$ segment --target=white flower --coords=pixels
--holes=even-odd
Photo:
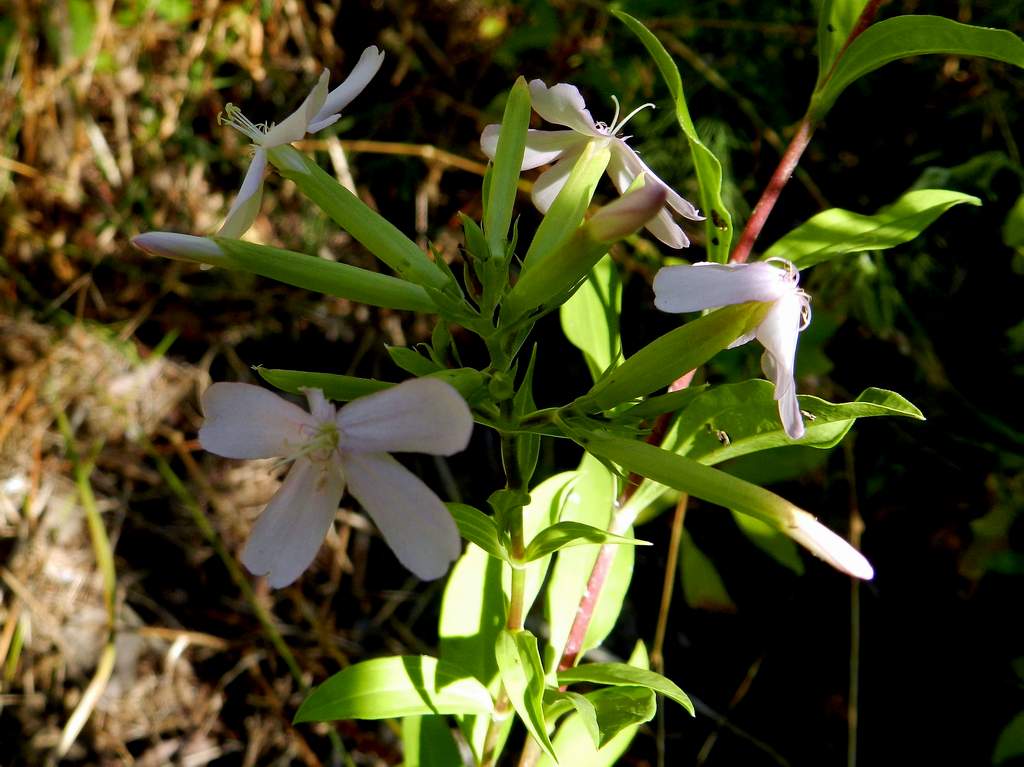
[[[468,406],[452,386],[436,379],[413,379],[353,401],[336,410],[318,389],[305,389],[311,413],[258,386],[240,383],[214,383],[201,398],[206,419],[198,435],[203,448],[224,457],[247,459],[277,457],[295,461],[283,483],[258,520],[241,556],[243,564],[256,575],[268,575],[272,587],[289,585],[309,566],[329,529],[346,486],[371,517],[402,564],[425,581],[442,576],[460,552],[460,536],[449,512],[434,492],[388,453],[417,452],[448,456],[467,447],[473,422]]]
[[[688,219],[700,220],[704,219],[692,204],[683,198],[657,177],[626,142],[629,137],[618,136],[626,122],[638,112],[652,104],[644,104],[619,121],[619,105],[615,96],[616,111],[611,124],[595,123],[576,86],[562,83],[548,88],[540,79],[529,82],[533,110],[550,123],[566,126],[568,130],[528,130],[522,170],[528,170],[549,163],[555,164],[539,176],[533,185],[532,200],[541,213],[547,212],[558,193],[564,186],[576,161],[590,142],[600,142],[610,149],[612,156],[606,171],[621,195],[640,174],[644,174],[648,184],[654,183],[664,187],[667,193],[667,206],[644,226],[657,238],[669,247],[680,248],[689,246],[689,241],[682,229],[674,222],[669,207]],[[487,125],[481,137],[481,148],[491,159],[495,156],[501,125]]]
[[[804,427],[797,398],[794,375],[796,350],[799,332],[806,328],[810,320],[810,296],[798,287],[799,271],[786,259],[774,258],[763,262],[732,264],[701,263],[661,268],[654,279],[655,307],[667,312],[688,312],[753,301],[772,302],[771,308],[754,331],[737,339],[729,348],[741,345],[756,337],[766,349],[761,362],[764,374],[774,382],[780,417],[787,435],[793,440],[804,436]]]
[[[329,70],[324,69],[316,85],[297,110],[279,124],[254,124],[234,105],[228,103],[222,121],[232,126],[251,139],[255,150],[240,190],[218,234],[225,237],[238,238],[250,227],[259,210],[264,172],[267,164],[267,150],[299,140],[309,133],[315,133],[337,121],[341,112],[366,86],[380,68],[385,55],[375,46],[369,46],[363,52],[354,69],[340,85],[328,93]]]

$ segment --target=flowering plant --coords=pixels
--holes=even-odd
[[[438,754],[458,753],[445,717],[454,716],[463,749],[477,765],[497,764],[516,721],[529,733],[520,763],[613,764],[663,695],[694,713],[689,697],[672,680],[652,670],[642,645],[626,662],[580,662],[606,638],[618,617],[632,570],[635,522],[691,498],[730,510],[783,548],[795,542],[843,574],[869,580],[875,571],[858,549],[803,508],[715,466],[725,460],[793,444],[822,449],[835,447],[858,418],[883,415],[922,418],[918,409],[894,392],[869,388],[852,402],[833,403],[797,393],[797,338],[810,321],[810,297],[798,287],[799,271],[864,248],[847,228],[810,221],[766,249],[763,261],[748,262],[758,233],[814,129],[847,84],[900,55],[951,49],[1013,60],[1003,41],[943,24],[942,45],[902,47],[870,25],[877,4],[869,4],[858,25],[840,23],[823,3],[821,75],[790,148],[733,249],[731,215],[721,200],[721,166],[694,130],[675,65],[656,37],[624,12],[615,14],[642,42],[666,80],[679,124],[693,152],[701,214],[647,165],[619,133],[636,110],[608,125],[594,121],[576,86],[519,79],[510,90],[500,124],[486,126],[479,142],[490,161],[483,185],[481,221],[463,215],[464,257],[461,276],[433,252],[427,252],[289,144],[330,125],[382,66],[377,48],[367,48],[350,76],[330,93],[326,71],[295,113],[276,126],[254,125],[231,106],[225,120],[252,139],[256,152],[220,234],[210,238],[164,232],[142,233],[133,242],[149,253],[243,271],[375,306],[428,314],[435,322],[429,345],[388,350],[408,379],[396,384],[324,371],[257,369],[267,385],[309,399],[309,412],[262,387],[217,382],[202,396],[206,421],[198,437],[207,450],[231,458],[277,457],[295,462],[251,534],[241,562],[276,588],[295,581],[313,561],[347,487],[378,527],[400,563],[425,580],[449,574],[440,611],[438,654],[379,658],[350,666],[319,684],[298,710],[296,721],[402,718],[404,731]],[[268,163],[395,273],[387,274],[240,240],[255,216]],[[615,246],[643,229],[676,250],[700,239],[708,252],[696,263],[664,266],[653,279],[654,303],[662,311],[703,313],[625,356],[618,328],[623,301]],[[389,454],[409,451],[444,456],[466,449],[474,425],[495,434],[505,478],[485,503],[446,502]],[[567,337],[584,355],[593,381],[576,383],[577,397],[556,406],[536,406],[537,354],[527,344],[539,319],[557,310]],[[862,215],[856,235],[881,250],[904,242],[953,205],[978,201],[947,190],[916,190],[903,201],[922,213],[910,233],[881,233],[876,219]],[[765,348],[762,367],[768,381],[705,384],[705,367],[721,352],[756,338]],[[582,449],[579,466],[557,475],[535,478],[542,439],[570,440]],[[528,243],[512,220],[522,171],[551,165],[533,181],[532,200],[543,216]],[[594,203],[605,173],[620,196],[606,205]],[[563,130],[531,130],[531,110]],[[467,347],[486,360],[476,368],[463,364]],[[545,631],[526,626],[533,607]],[[693,223],[685,233],[672,212]],[[568,689],[580,683],[598,686],[586,692]]]

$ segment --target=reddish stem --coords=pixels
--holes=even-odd
[[[743,263],[747,261],[754,244],[777,201],[783,188],[794,172],[810,140],[814,128],[810,119],[806,115],[798,125],[797,131],[787,147],[778,165],[745,226],[730,259],[733,263]]]

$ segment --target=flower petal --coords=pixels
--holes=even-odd
[[[645,174],[648,183],[654,182],[663,185],[667,190],[667,204],[684,217],[693,220],[700,220],[704,219],[693,205],[673,190],[650,169],[641,159],[638,154],[621,139],[616,139],[612,146],[614,154],[618,154],[631,180],[641,173]]]
[[[690,242],[684,231],[673,219],[668,210],[663,208],[659,213],[645,224],[645,228],[658,240],[669,247],[677,249],[688,247]]]
[[[218,234],[223,237],[238,239],[250,228],[259,212],[261,201],[264,174],[267,162],[267,152],[263,149],[257,149],[253,156],[239,192],[234,201]]]
[[[473,425],[472,415],[464,400],[451,385],[432,377],[409,380],[387,389],[357,399],[343,406],[338,413],[336,421],[341,432],[341,448],[344,453],[387,452],[419,452],[437,455],[450,455],[465,449],[468,443]]]
[[[565,185],[586,144],[585,140],[575,147],[563,153],[560,159],[551,167],[546,170],[535,180],[531,194],[531,198],[536,208],[542,213],[547,213],[558,194]]]
[[[286,456],[305,442],[307,433],[316,426],[315,418],[301,408],[258,386],[242,383],[219,382],[208,387],[202,397],[202,406],[205,416],[204,423],[199,432],[199,440],[204,449],[223,457],[244,459]]]
[[[262,147],[267,149],[277,146],[281,146],[302,139],[309,130],[309,126],[323,105],[326,98],[329,78],[329,71],[324,68],[317,83],[297,110],[280,123],[271,128],[257,144]]]
[[[356,65],[346,79],[328,94],[319,111],[311,118],[307,132],[314,133],[336,121],[340,112],[357,96],[362,92],[379,70],[384,58],[384,53],[375,46],[368,46],[362,53]]]
[[[820,523],[812,515],[801,511],[795,515],[792,526],[786,532],[795,540],[823,560],[837,569],[854,577],[869,580],[874,576],[873,568],[864,556],[844,539]]]
[[[255,575],[268,575],[270,586],[280,588],[293,582],[313,561],[331,525],[343,493],[345,481],[338,459],[327,462],[314,462],[301,457],[294,464],[283,483],[257,521],[242,553],[241,560],[247,569]]]
[[[436,494],[417,477],[387,453],[352,453],[344,457],[343,464],[350,481],[350,491],[372,518],[400,562],[421,579],[429,580],[441,577],[461,552],[460,537],[451,515]]]
[[[780,416],[787,435],[792,439],[800,439],[804,434],[804,427],[796,395],[794,375],[796,349],[800,330],[803,307],[803,298],[795,289],[776,301],[757,329],[756,336],[766,350],[762,358],[762,369],[775,385],[775,398],[779,403]]]
[[[567,127],[589,137],[599,137],[603,135],[598,130],[581,94],[575,86],[563,83],[548,87],[538,78],[529,83],[532,107],[546,121]]]
[[[521,170],[529,170],[557,160],[562,153],[587,140],[572,130],[560,130],[556,131],[529,129],[527,133],[526,144]],[[497,152],[497,144],[501,128],[500,124],[493,124],[485,127],[481,137],[481,150],[492,160]]]
[[[703,262],[695,264],[665,267],[659,270],[654,279],[655,304],[660,310],[670,312],[686,312],[718,307],[750,301],[775,301],[787,292],[794,292],[794,285],[787,281],[786,273],[770,264],[761,262],[748,264],[719,264]]]

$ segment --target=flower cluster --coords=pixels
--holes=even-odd
[[[550,163],[554,164],[539,176],[533,186],[532,199],[538,210],[545,214],[567,181],[574,165],[589,143],[598,142],[609,147],[612,156],[606,171],[620,194],[624,194],[639,176],[643,175],[645,183],[659,186],[666,191],[666,206],[644,225],[660,241],[674,249],[689,246],[689,239],[673,219],[669,208],[690,220],[703,220],[695,207],[665,184],[640,158],[626,142],[631,137],[619,135],[627,122],[638,112],[652,104],[646,104],[634,110],[620,120],[618,102],[614,97],[616,112],[610,124],[595,122],[576,86],[563,83],[548,87],[540,79],[529,82],[532,107],[545,121],[564,126],[566,130],[542,130],[532,129],[528,131],[522,170],[532,169]],[[495,157],[501,126],[496,124],[486,126],[481,137],[481,147],[488,157]]]

